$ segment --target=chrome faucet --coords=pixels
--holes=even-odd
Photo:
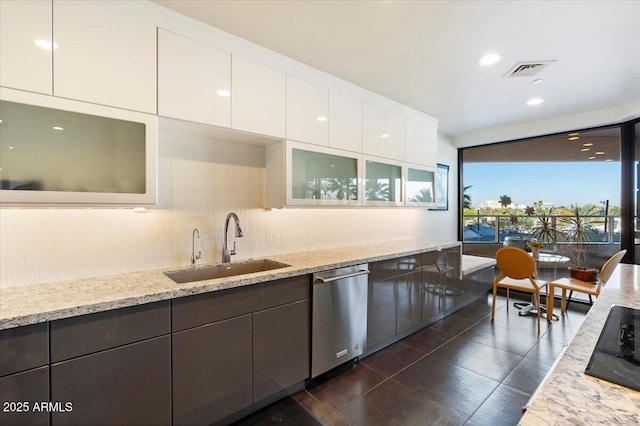
[[[196,260],[201,258],[201,251],[199,250],[197,256],[195,253],[195,240],[196,236],[199,240],[200,237],[199,234],[199,230],[196,228],[193,229],[192,238],[192,246],[191,263],[191,267],[195,267]]]
[[[239,220],[238,216],[232,212],[227,215],[225,222],[224,233],[224,245],[222,255],[222,263],[228,263],[232,260],[229,257],[236,254],[236,243],[234,239],[233,250],[229,250],[227,237],[229,224],[230,219],[233,218],[235,222],[235,228],[236,226],[235,235],[236,238],[243,237],[242,231],[240,227]]]

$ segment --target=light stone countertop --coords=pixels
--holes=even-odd
[[[586,375],[584,371],[593,351],[612,305],[620,305],[640,309],[640,266],[620,264],[592,307],[580,328],[553,369],[548,375],[519,424],[527,426],[540,425],[561,425],[608,424],[623,425],[640,424],[640,392]]]
[[[0,290],[0,330],[64,318],[197,294],[238,287],[352,265],[410,255],[445,248],[460,246],[460,242],[434,241],[413,239],[346,247],[270,256],[266,258],[292,266],[275,270],[189,283],[177,284],[163,274],[169,270],[184,269],[189,267],[127,273],[117,275],[7,288]]]

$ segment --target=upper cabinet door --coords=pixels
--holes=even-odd
[[[285,134],[285,93],[286,81],[285,74],[279,71],[234,55],[232,59],[232,128],[244,131],[283,138]]]
[[[364,102],[362,104],[362,152],[366,154],[382,157],[386,157],[386,140],[390,137],[386,130],[386,123],[385,110]]]
[[[159,28],[158,33],[158,115],[225,127],[231,127],[231,54],[213,47]]]
[[[328,146],[328,89],[319,85],[302,80],[287,74],[286,79],[286,135],[287,139]]]
[[[0,1],[0,85],[6,87],[52,95],[52,10],[51,1]]]
[[[156,114],[156,27],[146,8],[136,2],[122,1],[72,1],[54,0],[53,24],[54,42],[57,46],[54,53],[54,95],[61,97]]]
[[[405,157],[407,161],[418,164],[422,164],[423,152],[422,146],[423,140],[423,133],[422,124],[412,119],[405,118]]]
[[[433,167],[435,168],[437,163],[437,131],[436,127],[418,122],[409,118],[405,118],[405,158],[407,162]]]
[[[435,168],[437,164],[437,128],[429,125],[424,124],[422,127],[422,160],[424,165],[430,166]]]
[[[405,152],[405,124],[404,119],[401,115],[386,111],[386,153],[385,157],[398,160],[404,160]]]
[[[331,90],[329,94],[329,146],[336,148],[357,152],[362,152],[362,104],[359,98],[347,95],[339,91]]]

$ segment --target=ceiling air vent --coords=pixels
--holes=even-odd
[[[522,62],[516,64],[504,77],[530,77],[534,76],[549,65],[555,62],[555,60],[550,60],[546,61],[542,61]]]

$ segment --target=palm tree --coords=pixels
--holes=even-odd
[[[434,200],[433,195],[431,189],[427,188],[422,188],[417,195],[416,195],[409,201],[416,202],[433,202]]]
[[[389,185],[380,180],[376,179],[366,179],[366,199],[373,201],[390,201]]]
[[[499,201],[502,207],[505,208],[508,206],[512,204],[512,198],[507,195],[503,195],[501,196]]]
[[[472,204],[471,195],[466,193],[466,191],[472,187],[474,185],[468,185],[470,186],[465,186],[463,189],[463,209],[471,208]]]

